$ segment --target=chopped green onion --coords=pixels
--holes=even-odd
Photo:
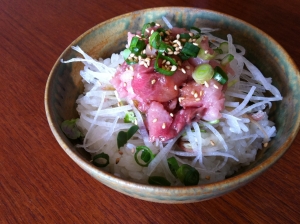
[[[133,115],[136,115],[132,112],[128,112],[125,114],[124,121],[126,123],[134,123],[136,121],[136,117]]]
[[[70,139],[76,139],[82,137],[82,133],[81,132],[77,126],[76,123],[78,119],[72,119],[70,120],[66,120],[61,123],[61,128],[65,135]]]
[[[161,42],[160,47],[159,45],[158,51],[159,53],[163,53],[169,51],[166,49],[169,49],[173,51],[174,51],[174,47],[165,43],[166,42]]]
[[[222,59],[221,64],[222,65],[224,65],[222,66],[226,65],[231,62],[234,58],[235,57],[231,54],[228,54]]]
[[[186,44],[185,42],[183,49],[182,47],[181,53],[187,56],[194,57],[196,57],[197,56],[200,49],[200,48],[192,43],[188,42]]]
[[[163,186],[171,186],[171,184],[168,180],[163,177],[159,176],[152,176],[148,178],[148,182],[150,185]]]
[[[118,149],[119,149],[124,146],[131,137],[136,133],[139,128],[137,125],[133,125],[133,126],[129,128],[127,132],[123,131],[121,131],[118,133],[117,140]]]
[[[154,27],[155,26],[155,22],[150,22],[152,23],[148,23],[144,24],[144,27],[143,25],[141,33],[142,37],[146,37],[148,36],[144,33],[146,32],[147,34],[146,29],[147,29],[151,27]]]
[[[146,45],[145,41],[138,39],[140,38],[136,36],[132,38],[131,43],[129,48],[132,54],[133,52],[136,55],[138,55],[145,49]]]
[[[214,52],[213,54],[209,54],[208,52],[201,48],[200,48],[199,52],[197,56],[198,57],[204,60],[210,60],[214,58],[215,58],[215,57],[218,53],[218,51],[214,51]]]
[[[158,60],[161,59],[165,60],[170,62],[171,65],[173,65],[177,66],[177,64],[176,60],[170,57],[166,56],[163,55],[159,53],[157,57],[156,58],[155,64],[154,65],[154,69],[158,72],[164,75],[170,76],[174,74],[175,72],[176,71],[169,70],[162,68],[159,67]]]
[[[213,124],[217,124],[221,121],[218,119],[211,121],[208,122],[213,125]]]
[[[192,74],[193,79],[198,83],[200,84],[204,84],[206,82],[204,81],[208,81],[213,77],[214,73],[214,70],[211,65],[207,64],[201,64],[196,67]]]
[[[179,38],[181,39],[185,39],[187,41],[192,37],[187,33],[181,33]]]
[[[196,39],[200,38],[201,34],[201,29],[200,29],[196,27],[190,27],[190,30],[194,30],[197,31],[197,34],[193,34],[195,35],[191,38]]]
[[[186,186],[188,186],[197,185],[199,181],[199,172],[194,168],[187,164],[183,164],[177,169],[176,173],[180,181]]]
[[[176,172],[179,167],[178,163],[175,157],[171,157],[167,159],[168,165],[170,169],[170,170],[175,177],[177,177],[177,176]]]
[[[151,150],[148,147],[144,146],[138,146],[137,148],[136,146],[136,151],[134,156],[135,160],[140,166],[147,167],[149,163],[153,160],[155,156]],[[145,163],[141,163],[140,161],[141,160]],[[139,158],[138,157],[139,154],[141,154]]]
[[[149,42],[150,46],[151,46],[156,49],[158,49],[162,41],[162,37],[161,37],[159,32],[155,31],[156,32],[153,32],[149,39]]]
[[[229,49],[228,48],[228,43],[227,42],[224,42],[220,43],[220,44],[218,48],[222,50],[223,53],[228,53]]]
[[[218,66],[217,65],[214,69],[214,73],[213,78],[214,79],[219,82],[219,83],[223,85],[228,81],[228,77],[226,73]]]
[[[103,153],[103,152],[93,157],[92,162],[95,166],[100,167],[106,167],[109,163],[109,155],[105,153]],[[104,163],[100,163],[96,161],[99,159],[103,159],[107,162]]]

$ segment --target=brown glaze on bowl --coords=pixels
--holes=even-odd
[[[130,196],[144,200],[165,203],[185,203],[201,201],[217,197],[243,186],[257,177],[274,164],[288,149],[298,132],[300,119],[299,114],[300,108],[299,71],[290,57],[278,43],[262,31],[243,21],[221,13],[196,8],[176,7],[164,7],[143,10],[130,13],[113,18],[94,27],[83,34],[74,41],[70,45],[61,55],[51,70],[45,90],[45,106],[47,118],[51,129],[59,144],[70,157],[84,170],[97,180],[111,188]],[[267,149],[259,153],[255,162],[241,170],[237,174],[222,181],[207,185],[186,187],[161,187],[138,184],[121,179],[99,169],[91,164],[89,154],[75,147],[75,142],[67,139],[60,129],[60,125],[63,120],[78,117],[75,101],[83,89],[79,72],[84,66],[80,63],[62,64],[59,59],[67,60],[79,56],[71,47],[78,45],[91,56],[96,58],[109,56],[113,53],[117,53],[125,47],[128,31],[140,30],[144,23],[154,21],[163,24],[162,16],[166,16],[174,26],[184,27],[191,26],[221,28],[214,34],[225,39],[227,34],[232,34],[235,43],[244,46],[246,50],[246,57],[259,68],[266,77],[272,77],[273,83],[279,90],[283,97],[282,101],[274,103],[270,114],[271,118],[276,124],[277,136],[272,139]]]

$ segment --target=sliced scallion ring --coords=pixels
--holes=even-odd
[[[100,167],[106,167],[109,163],[109,155],[103,152],[93,157],[92,162],[95,166]],[[97,162],[98,159],[103,159],[106,161],[103,163]]]
[[[218,66],[217,65],[214,69],[214,73],[213,78],[214,79],[219,82],[219,83],[223,85],[228,81],[228,77],[226,73],[227,72],[222,71],[224,70]]]
[[[199,181],[200,177],[199,172],[193,167],[187,164],[183,164],[177,169],[176,173],[180,181],[186,186],[188,186],[197,185]]]
[[[185,42],[183,49],[182,47],[181,53],[187,56],[192,57],[197,57],[198,54],[200,50],[200,48],[192,43],[188,42],[186,44]]]
[[[151,150],[148,147],[144,146],[138,146],[137,148],[136,146],[136,151],[134,155],[135,160],[140,166],[147,167],[149,163],[153,160],[155,156]]]
[[[159,53],[157,57],[156,58],[155,64],[154,65],[154,69],[158,72],[164,75],[170,76],[174,74],[175,72],[176,71],[169,70],[163,69],[165,68],[160,68],[158,63],[159,59],[162,59],[170,62],[171,65],[177,66],[177,64],[176,60],[170,57],[166,56],[163,55]]]

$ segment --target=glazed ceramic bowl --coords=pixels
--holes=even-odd
[[[299,116],[300,106],[299,102],[300,96],[300,87],[299,72],[291,58],[279,44],[262,31],[243,21],[221,13],[196,8],[174,7],[145,9],[113,18],[92,28],[73,41],[58,59],[50,73],[45,92],[45,105],[48,122],[55,137],[62,148],[81,168],[103,184],[115,190],[139,199],[164,203],[185,203],[205,200],[220,196],[241,187],[256,178],[274,164],[287,150],[297,134],[300,120]],[[274,103],[270,116],[276,124],[277,136],[272,139],[267,149],[259,154],[255,162],[241,170],[237,174],[219,182],[200,186],[182,187],[160,187],[138,184],[121,179],[97,168],[90,163],[90,156],[85,152],[75,147],[75,143],[66,138],[60,128],[61,122],[78,116],[75,101],[83,89],[79,72],[83,67],[82,63],[76,63],[62,64],[59,59],[67,60],[79,56],[76,52],[72,50],[71,46],[79,45],[86,53],[95,58],[105,58],[115,52],[119,52],[125,46],[127,38],[127,32],[139,30],[147,22],[157,21],[163,24],[162,16],[167,16],[173,25],[183,27],[192,26],[218,28],[221,30],[214,34],[225,39],[228,33],[232,34],[235,43],[243,46],[247,49],[246,57],[260,69],[265,76],[272,77],[273,83],[282,94],[284,100]]]

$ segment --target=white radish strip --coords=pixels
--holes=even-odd
[[[257,67],[256,67],[249,61],[244,57],[243,58],[244,62],[249,71],[251,72],[254,78],[255,79],[261,82],[264,87],[268,90],[276,97],[280,100],[282,99],[282,97],[278,89],[269,83],[263,75],[259,70]]]
[[[209,153],[204,153],[204,156],[222,156],[226,158],[231,158],[237,161],[239,161],[239,159],[232,155],[231,154],[217,151]],[[224,166],[221,165],[217,168],[220,169]]]
[[[257,87],[253,86],[252,87],[249,92],[246,96],[243,101],[240,105],[230,112],[229,113],[230,115],[234,115],[241,111],[249,102],[251,97],[253,94],[256,88]]]
[[[161,150],[149,164],[148,166],[147,175],[150,176],[153,171],[154,171],[157,166],[161,161],[162,159],[166,158],[166,156],[169,152],[178,139],[181,135],[182,134],[176,136],[176,137],[169,141],[167,145],[163,148]]]
[[[213,126],[206,122],[200,121],[199,123],[203,125],[212,131],[216,136],[219,140],[223,146],[226,152],[227,150],[228,152],[228,147],[224,139],[221,135]]]

